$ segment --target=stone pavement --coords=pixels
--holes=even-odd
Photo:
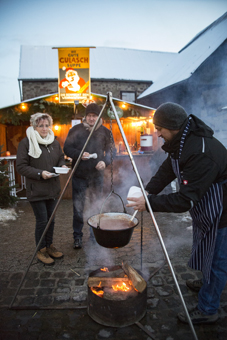
[[[56,214],[56,221],[54,243],[65,255],[63,259],[56,261],[55,265],[51,267],[44,266],[35,259],[30,268],[19,293],[11,309],[9,307],[35,250],[34,233],[35,220],[29,203],[21,200],[16,207],[17,219],[0,223],[0,254],[1,258],[0,273],[1,296],[0,301],[0,340],[62,340],[67,339],[106,340],[146,340],[150,339],[163,340],[184,340],[195,339],[189,325],[180,323],[177,319],[177,313],[183,309],[175,284],[167,264],[154,226],[149,213],[137,214],[140,223],[134,230],[130,243],[125,247],[117,249],[107,249],[100,246],[90,238],[90,228],[85,224],[84,229],[83,248],[79,250],[73,250],[72,227],[72,204],[70,200],[63,200],[60,204]],[[147,281],[147,313],[138,324],[119,328],[104,326],[95,322],[87,313],[87,281],[90,272],[104,266],[121,265],[122,261],[126,261],[133,267],[142,272],[144,277]],[[200,273],[191,270],[187,266],[192,241],[191,220],[188,214],[170,214],[160,213],[155,216],[185,301],[188,308],[195,305],[197,301],[197,293],[190,291],[185,285],[185,279],[200,277]],[[199,340],[227,340],[227,286],[222,295],[219,312],[220,318],[215,324],[194,326]],[[85,219],[91,216],[87,207]],[[150,337],[141,327],[150,332]]]

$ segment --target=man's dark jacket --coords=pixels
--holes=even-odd
[[[55,177],[45,180],[41,176],[43,170],[53,173],[55,172],[53,167],[60,167],[65,164],[64,155],[60,146],[59,142],[56,140],[51,144],[47,146],[39,144],[39,146],[42,151],[42,153],[39,158],[34,158],[28,155],[29,147],[29,142],[26,136],[19,144],[18,148],[17,155],[16,167],[19,174],[26,177],[26,193],[28,201],[38,201],[48,199],[54,199],[58,197],[61,189],[59,177]]]
[[[100,161],[104,161],[106,166],[110,165],[111,159],[110,151],[111,147],[111,131],[102,125],[94,131],[84,151],[90,154],[97,153],[97,158],[95,159],[81,160],[73,176],[85,179],[102,176],[103,172],[97,170],[95,167]],[[71,128],[66,139],[64,146],[64,153],[73,160],[72,166],[74,166],[85,144],[90,133],[90,131],[81,123]]]
[[[213,131],[205,123],[195,116],[191,115],[191,122],[188,134],[187,134],[179,162],[179,166],[181,174],[182,182],[180,186],[179,192],[166,195],[158,195],[168,184],[176,178],[172,168],[170,154],[174,159],[178,158],[180,140],[185,127],[187,123],[186,122],[179,132],[170,143],[165,142],[162,147],[164,151],[168,152],[168,156],[155,175],[146,186],[146,189],[150,195],[148,197],[153,211],[158,212],[172,212],[181,213],[189,210],[198,203],[213,183],[221,182],[227,178],[227,150],[217,139],[213,137]],[[223,211],[219,227],[227,227],[227,183],[222,186],[224,191]]]

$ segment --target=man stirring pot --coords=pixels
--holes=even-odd
[[[148,199],[153,212],[171,212],[180,213],[188,211],[191,215],[193,223],[193,243],[191,257],[189,261],[189,266],[202,272],[203,280],[187,280],[186,284],[191,289],[198,292],[198,305],[189,312],[193,324],[216,322],[218,318],[218,310],[221,294],[227,282],[227,150],[213,135],[213,131],[202,121],[194,115],[187,115],[183,107],[174,103],[164,103],[156,110],[153,120],[158,136],[164,139],[163,149],[169,155],[144,189],[148,192]],[[139,198],[129,197],[127,199],[134,202],[126,205],[142,212],[147,209],[144,197]],[[176,178],[178,179],[179,191],[166,195],[157,195]],[[178,319],[183,322],[188,322],[185,313],[178,313]]]

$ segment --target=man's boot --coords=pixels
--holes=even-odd
[[[46,249],[49,256],[56,259],[60,259],[64,257],[62,256],[64,256],[62,252],[58,251],[53,245],[52,243],[49,248],[48,246]]]
[[[187,287],[194,291],[199,292],[199,291],[203,285],[203,281],[200,279],[195,280],[191,279],[188,279],[186,282]]]
[[[44,248],[40,249],[37,253],[37,257],[39,261],[46,265],[52,265],[54,264],[54,260],[51,258],[47,252],[47,250],[45,246]]]

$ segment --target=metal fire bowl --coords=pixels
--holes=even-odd
[[[90,287],[88,287],[88,305],[87,310],[88,314],[93,320],[102,325],[113,327],[123,327],[131,325],[139,321],[144,317],[146,313],[147,303],[147,286],[142,293],[138,293],[137,297],[131,297],[124,300],[116,301],[112,300],[108,300],[102,297],[98,296],[91,291]],[[99,275],[100,269],[90,273],[90,277]],[[122,267],[119,266],[112,267],[108,267],[109,271],[114,270]]]
[[[95,215],[89,218],[87,222],[89,226],[93,228],[94,235],[96,240],[98,244],[106,248],[118,248],[123,247],[129,243],[134,229],[138,224],[139,222],[137,218],[134,218],[133,221],[134,225],[132,227],[125,229],[116,230],[106,229],[104,230],[96,227],[100,224],[101,219],[104,217],[108,217],[108,219],[113,219],[113,225],[117,218],[118,219],[125,220],[129,222],[132,216],[128,214],[122,213],[118,213],[112,212],[114,213],[106,213]]]

